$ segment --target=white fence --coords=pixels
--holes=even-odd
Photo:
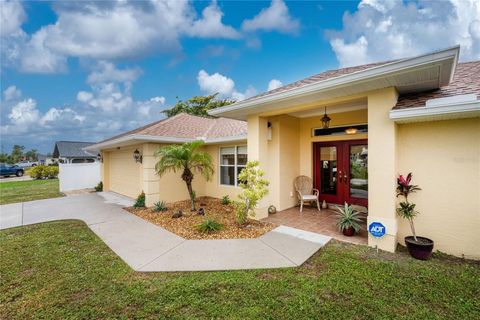
[[[69,191],[82,189],[91,188],[95,187],[101,180],[100,167],[101,164],[97,162],[93,163],[86,163],[64,164],[59,164],[59,176],[60,192]]]

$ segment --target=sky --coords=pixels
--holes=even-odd
[[[174,105],[178,99],[187,99],[195,95],[218,93],[220,97],[240,100],[326,70],[380,61],[409,57],[461,44],[461,61],[480,60],[480,0],[446,1],[382,1],[376,0],[350,1],[207,1],[189,2],[180,0],[150,1],[8,1],[0,0],[0,86],[1,92],[0,139],[2,151],[9,152],[14,144],[36,149],[43,153],[52,152],[55,141],[66,140],[95,142],[163,118],[161,111]]]

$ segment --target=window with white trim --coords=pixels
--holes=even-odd
[[[220,147],[220,184],[225,185],[237,186],[238,182],[238,176],[242,169],[245,168],[247,161],[247,146],[233,146],[229,147]]]

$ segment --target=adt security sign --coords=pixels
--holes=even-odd
[[[384,225],[382,223],[378,222],[373,222],[369,225],[368,229],[371,235],[377,238],[380,238],[385,235],[386,231],[386,229]]]

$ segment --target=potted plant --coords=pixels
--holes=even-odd
[[[413,235],[405,237],[405,242],[410,255],[415,258],[421,260],[425,260],[429,259],[433,250],[434,244],[433,240],[424,237],[420,237],[416,235],[413,219],[419,212],[415,210],[416,205],[408,200],[409,195],[418,191],[421,190],[417,185],[412,185],[412,173],[409,173],[405,179],[401,174],[397,180],[397,197],[403,197],[405,200],[399,203],[399,207],[397,209],[397,214],[408,221]]]
[[[338,212],[337,215],[338,220],[336,224],[339,230],[346,236],[352,236],[361,230],[360,222],[361,223],[360,212],[355,212],[352,205],[348,205],[345,201],[343,208],[337,206],[336,208]]]

